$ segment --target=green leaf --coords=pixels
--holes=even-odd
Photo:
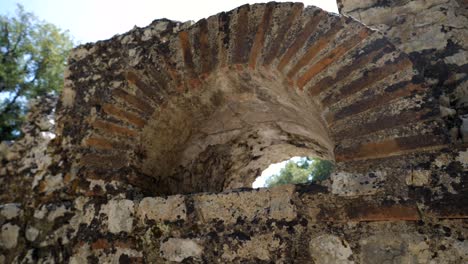
[[[73,42],[69,33],[60,29],[54,25],[40,20],[33,14],[25,11],[22,6],[18,5],[16,13],[13,17],[0,16],[0,98],[4,98],[0,102],[0,141],[14,139],[20,136],[20,127],[25,115],[25,111],[28,100],[35,97],[60,91],[63,86],[63,75],[69,51],[73,46]]]
[[[334,167],[334,162],[326,160],[322,160],[315,158],[311,158],[305,157],[296,162],[292,161],[288,162],[285,167],[281,169],[279,174],[273,175],[265,180],[266,187],[272,187],[284,184],[297,184],[323,180],[329,177]]]

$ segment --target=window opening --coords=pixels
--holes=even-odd
[[[316,158],[295,156],[287,160],[277,163],[271,164],[268,168],[264,170],[260,176],[256,178],[252,185],[253,188],[267,188],[285,184],[300,184],[321,181],[329,178],[334,168],[334,162],[327,160],[323,160]]]

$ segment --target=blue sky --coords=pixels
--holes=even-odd
[[[35,13],[39,18],[56,25],[63,29],[68,29],[78,43],[94,42],[98,40],[107,39],[116,34],[120,34],[132,29],[135,25],[141,27],[150,24],[154,19],[165,18],[181,21],[193,20],[195,21],[223,11],[227,11],[247,3],[268,2],[268,1],[222,0],[141,0],[82,0],[78,1],[62,0],[0,0],[0,14],[14,14],[16,3],[22,4],[27,11]],[[307,5],[316,5],[328,11],[337,13],[336,0],[309,0],[303,2]]]

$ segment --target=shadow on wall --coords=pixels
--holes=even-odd
[[[332,161],[309,157],[300,157],[296,156],[282,162],[271,164],[268,168],[264,170],[260,176],[256,178],[252,185],[253,188],[260,188],[265,187],[269,188],[285,184],[300,184],[318,182],[329,178],[334,169],[335,165]]]
[[[318,106],[309,97],[290,89],[290,85],[283,78],[268,70],[254,72],[247,69],[237,71],[225,70],[214,73],[206,79],[203,87],[186,94],[181,98],[176,96],[169,98],[168,103],[156,110],[153,117],[143,131],[141,148],[142,158],[138,167],[142,173],[157,180],[158,193],[167,195],[172,194],[205,192],[220,192],[225,190],[249,187],[262,170],[273,162],[282,161],[294,156],[311,156],[329,160],[334,159],[332,142]]]

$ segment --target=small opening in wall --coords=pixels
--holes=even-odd
[[[327,160],[316,158],[296,156],[278,163],[271,164],[268,168],[264,170],[260,176],[256,178],[252,185],[253,188],[265,188],[273,187],[284,184],[300,184],[321,181],[329,178],[334,168],[334,162]]]

